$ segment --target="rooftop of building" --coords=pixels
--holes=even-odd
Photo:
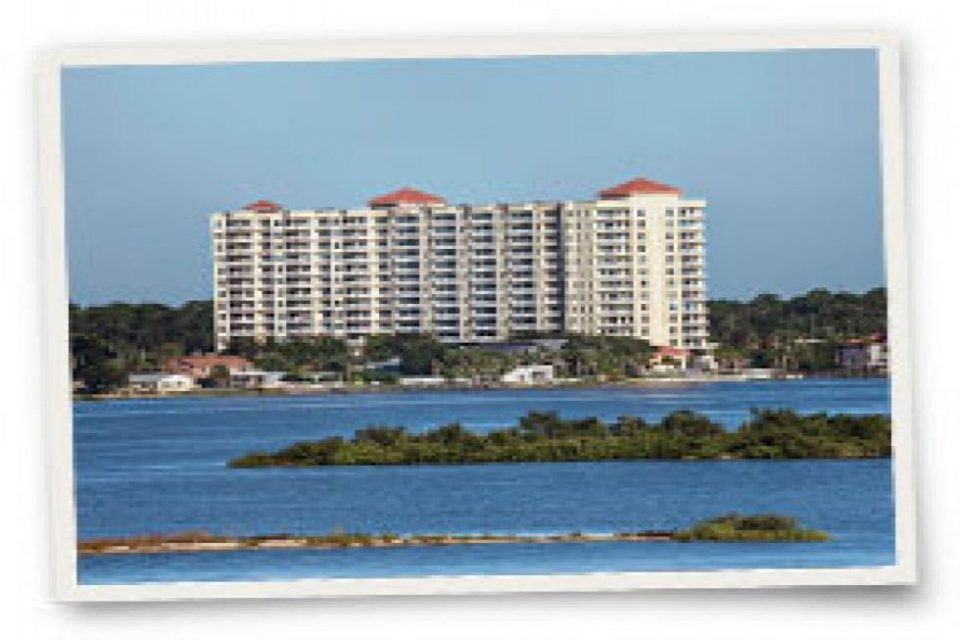
[[[882,333],[874,333],[867,336],[856,338],[852,338],[844,341],[842,346],[854,347],[874,345],[875,344],[887,344],[887,336]]]
[[[681,195],[681,188],[642,177],[638,177],[598,191],[599,198],[610,199],[626,198],[635,195]],[[444,205],[448,203],[444,197],[411,187],[405,186],[384,194],[373,197],[366,203],[372,208],[387,208],[403,205]],[[269,199],[261,199],[245,205],[242,210],[260,213],[274,213],[284,210],[283,206]],[[530,200],[529,205],[544,205],[555,204],[560,201],[548,200]],[[490,204],[474,205],[479,208],[509,206],[503,202]],[[330,210],[339,210],[332,207]]]
[[[265,199],[260,199],[244,206],[243,209],[250,211],[267,213],[279,211],[283,208],[278,203]]]
[[[157,382],[168,379],[175,379],[180,380],[189,378],[179,373],[163,372],[143,372],[139,373],[130,373],[127,380],[132,383],[142,383]]]
[[[680,357],[684,357],[690,354],[688,349],[667,345],[656,347],[655,353],[660,356]]]
[[[170,358],[165,362],[190,364],[195,366],[228,362],[237,363],[248,363],[247,359],[239,355],[221,354],[198,354],[175,356]]]
[[[617,198],[628,197],[632,195],[645,194],[661,194],[678,195],[682,192],[678,187],[640,177],[633,179],[602,190],[598,194],[603,198]]]
[[[372,207],[393,206],[401,204],[443,204],[447,201],[442,197],[409,187],[403,187],[394,191],[372,198],[367,203]]]

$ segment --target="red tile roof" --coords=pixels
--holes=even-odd
[[[630,195],[639,193],[644,194],[660,194],[664,193],[675,194],[679,194],[681,190],[679,188],[666,184],[639,177],[634,179],[603,190],[599,192],[601,197],[625,197]]]
[[[677,356],[682,357],[688,355],[689,353],[687,349],[666,345],[656,347],[656,354],[663,356]]]
[[[245,366],[250,363],[247,359],[241,356],[231,355],[207,354],[209,355],[195,355],[181,356],[168,359],[169,362],[175,362],[198,366],[214,364],[233,364]]]
[[[162,367],[164,371],[171,373],[188,373],[194,370],[210,369],[221,364],[232,370],[247,370],[251,365],[250,361],[241,356],[220,354],[204,354],[172,357],[165,360]]]
[[[274,212],[279,211],[282,209],[281,205],[269,200],[261,199],[246,205],[244,209],[249,211],[262,212]]]
[[[847,339],[844,344],[850,346],[854,346],[876,344],[885,344],[887,341],[887,337],[884,333],[873,333],[866,337]]]
[[[438,196],[421,191],[408,187],[404,187],[394,191],[371,199],[367,202],[371,206],[380,206],[400,204],[440,204],[445,203],[445,199]]]

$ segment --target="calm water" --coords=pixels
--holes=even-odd
[[[278,448],[293,441],[345,434],[369,424],[401,424],[417,430],[455,420],[481,430],[507,425],[531,409],[552,409],[567,417],[637,415],[653,420],[681,407],[698,410],[733,428],[748,416],[751,407],[789,407],[805,412],[889,413],[889,390],[886,380],[804,380],[706,384],[650,389],[579,389],[410,392],[292,397],[188,398],[77,403],[74,408],[78,523],[80,538],[200,529],[225,534],[321,533],[336,529],[377,532],[596,532],[672,528],[727,511],[777,511],[793,514],[809,525],[829,530],[837,539],[825,544],[583,543],[326,550],[272,550],[205,553],[86,556],[80,559],[79,580],[84,583],[221,580],[281,580],[297,578],[704,569],[763,567],[827,567],[881,565],[894,563],[893,514],[890,461],[772,461],[680,462],[656,461],[458,466],[227,469],[224,461],[248,450]]]

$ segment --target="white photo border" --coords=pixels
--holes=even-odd
[[[210,44],[66,48],[42,55],[37,76],[40,228],[45,392],[48,398],[45,420],[50,508],[50,532],[53,598],[63,601],[127,601],[230,598],[349,597],[361,596],[624,591],[640,589],[723,588],[847,585],[903,585],[917,582],[916,509],[914,482],[912,361],[907,227],[904,206],[904,151],[902,133],[899,41],[889,32],[827,32],[810,34],[624,34],[545,36],[541,35],[437,37],[382,40],[328,40],[310,43]],[[245,582],[185,582],[115,585],[84,585],[77,582],[76,520],[69,346],[64,183],[60,82],[64,67],[111,65],[178,65],[329,60],[503,57],[869,48],[877,51],[882,159],[884,227],[892,394],[894,495],[895,499],[895,565],[830,569],[755,569],[531,575],[480,575],[404,578],[346,578]]]

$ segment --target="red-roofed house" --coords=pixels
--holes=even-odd
[[[690,351],[687,349],[671,346],[658,346],[649,362],[654,369],[666,369],[671,368],[682,369],[687,368]]]
[[[368,201],[369,206],[376,208],[396,206],[402,204],[418,204],[422,205],[437,204],[442,204],[446,202],[442,197],[408,187],[404,187],[391,192],[375,197]]]
[[[220,366],[225,367],[230,373],[247,371],[252,368],[252,363],[240,356],[230,355],[207,354],[203,355],[180,356],[167,359],[163,364],[163,371],[174,374],[186,375],[195,380],[210,378],[214,368]]]

